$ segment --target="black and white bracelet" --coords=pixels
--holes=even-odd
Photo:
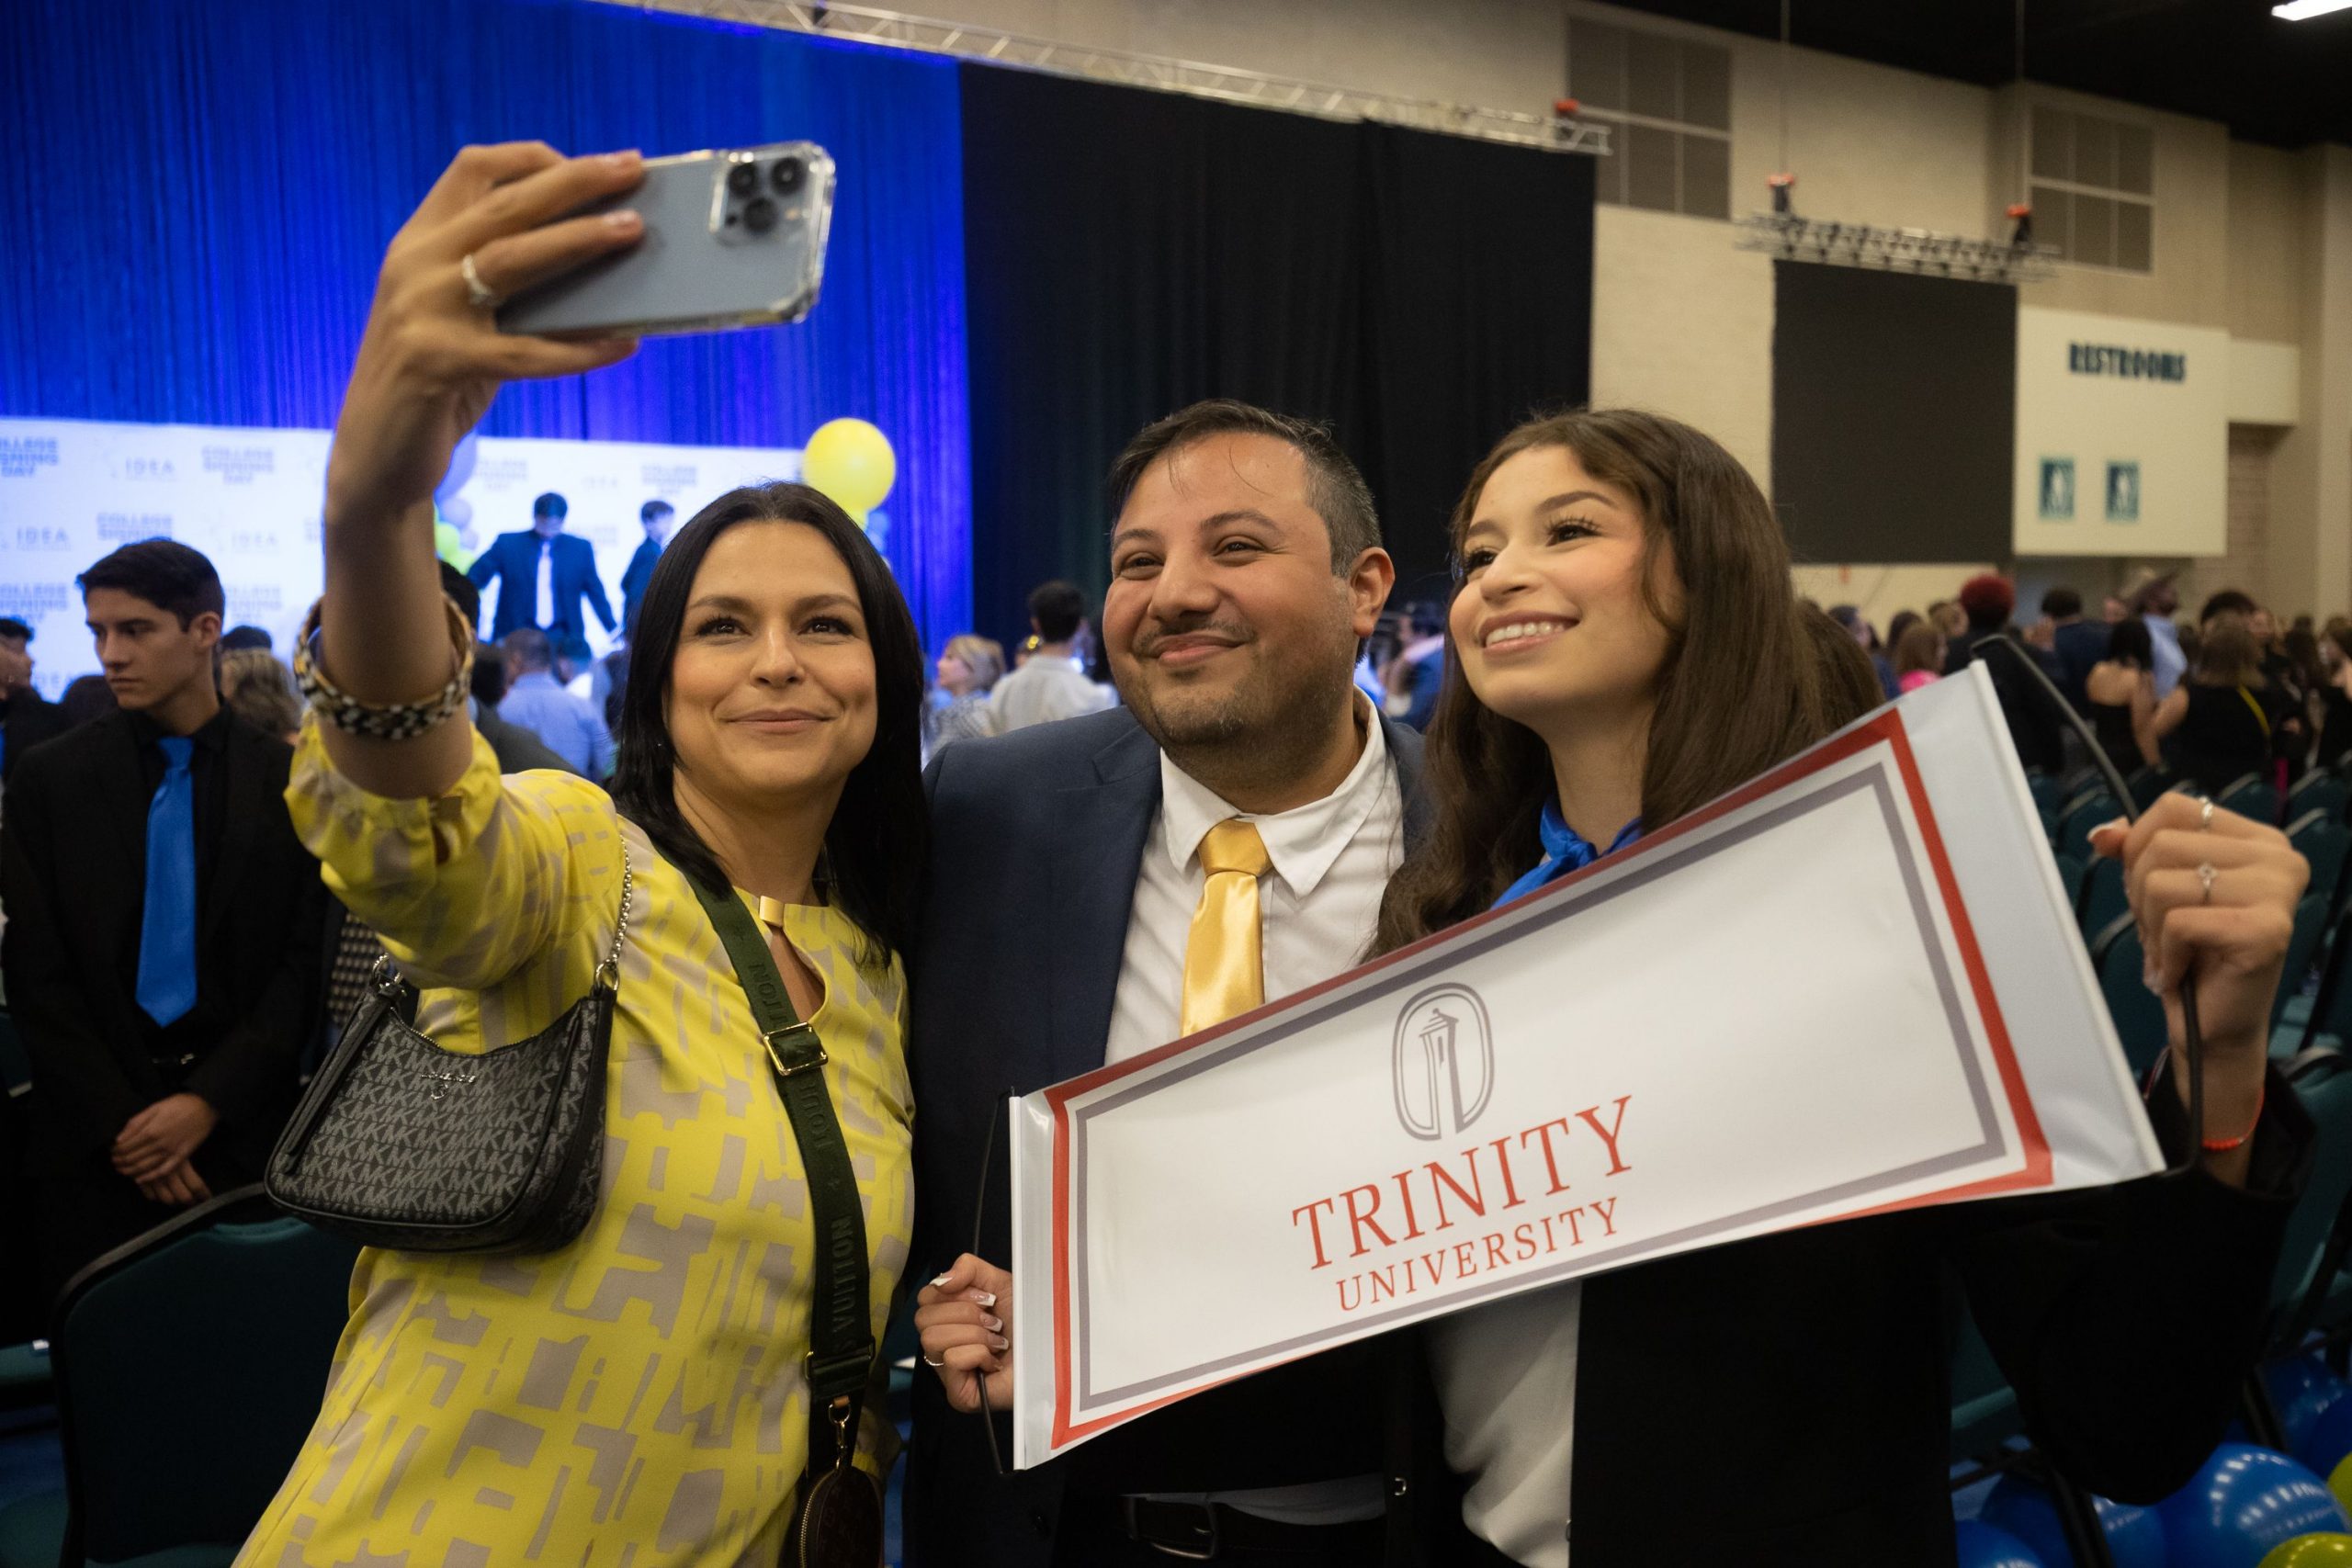
[[[322,600],[312,606],[297,638],[292,663],[297,684],[306,700],[328,722],[348,733],[393,741],[418,738],[463,709],[469,696],[474,644],[473,629],[455,603],[443,596],[457,666],[447,684],[433,696],[412,704],[372,705],[361,702],[336,687],[321,668],[319,656]]]

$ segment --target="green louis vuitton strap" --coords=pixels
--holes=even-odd
[[[809,1353],[807,1358],[810,1426],[806,1490],[823,1472],[850,1465],[863,1399],[878,1349],[871,1331],[867,1257],[863,1209],[848,1150],[821,1070],[828,1057],[815,1030],[797,1017],[764,935],[732,890],[720,895],[687,877],[727,949],[750,1003],[803,1160],[817,1238]]]

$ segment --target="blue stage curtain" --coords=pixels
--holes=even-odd
[[[959,96],[950,62],[574,0],[8,0],[0,6],[0,415],[315,428],[332,425],[386,243],[459,145],[538,137],[567,152],[639,147],[650,154],[808,137],[833,152],[841,175],[822,301],[808,321],[791,328],[647,343],[632,364],[587,378],[509,387],[482,425],[489,434],[797,447],[823,420],[854,414],[883,428],[899,455],[888,552],[930,642],[968,628],[971,615]]]

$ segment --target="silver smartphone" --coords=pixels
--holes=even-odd
[[[503,332],[572,338],[673,334],[792,321],[806,316],[819,298],[836,172],[829,153],[812,142],[796,141],[727,151],[705,151],[646,160],[642,183],[629,192],[580,209],[589,214],[628,206],[641,213],[645,230],[638,244],[514,297],[497,312]]]

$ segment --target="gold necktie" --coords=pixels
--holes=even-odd
[[[1259,878],[1271,868],[1271,862],[1255,826],[1237,818],[1219,822],[1207,832],[1198,851],[1207,876],[1189,932],[1185,956],[1181,1032],[1189,1034],[1258,1007],[1264,999]]]

